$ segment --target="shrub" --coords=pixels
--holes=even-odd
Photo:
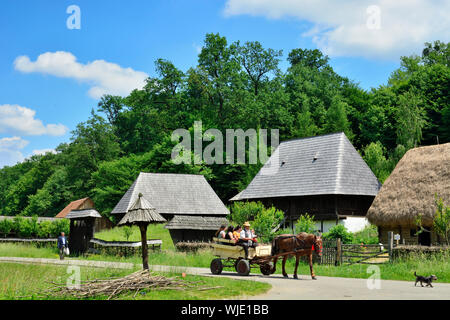
[[[310,233],[314,233],[316,230],[316,228],[314,220],[314,216],[310,216],[307,212],[306,214],[300,216],[295,225],[295,233],[297,234],[303,232]]]
[[[255,219],[257,215],[265,209],[264,205],[260,202],[235,202],[232,206],[231,215],[231,219],[235,224],[243,225],[245,221],[250,221]]]
[[[47,238],[51,236],[52,230],[52,222],[48,221],[43,221],[39,223],[38,227],[37,236],[40,238]]]
[[[255,218],[253,222],[253,227],[256,233],[259,237],[259,241],[265,243],[270,242],[273,240],[275,233],[271,230],[273,230],[284,220],[284,215],[283,211],[279,210],[274,207],[267,208],[267,209],[263,207],[263,210],[258,213]]]
[[[13,222],[7,219],[5,219],[0,221],[0,234],[1,232],[4,236],[5,237],[12,231],[13,227]]]
[[[60,219],[52,221],[51,226],[51,236],[53,237],[57,237],[59,236],[61,232],[63,232],[67,235],[69,234],[70,228],[70,221],[66,219]]]
[[[12,231],[16,233],[17,234],[19,234],[20,230],[20,226],[24,220],[24,218],[20,216],[15,216],[13,220],[12,229]]]
[[[449,245],[450,243],[450,206],[446,206],[443,201],[443,199],[435,195],[435,201],[437,209],[434,217],[433,226],[437,234],[441,236],[446,244]]]
[[[351,243],[353,239],[353,235],[345,228],[345,226],[338,224],[330,229],[329,231],[323,234],[323,238],[326,239],[335,239],[339,238],[341,239],[343,243]]]
[[[32,236],[34,228],[33,223],[31,219],[21,219],[19,226],[18,235],[21,237],[28,238]]]
[[[133,234],[133,230],[131,226],[125,226],[121,228],[122,231],[124,236],[125,236],[127,242],[132,234]]]
[[[362,244],[360,243],[367,244],[377,244],[379,243],[378,232],[377,227],[374,225],[368,225],[362,230],[353,234],[354,237],[353,242],[356,244]]]

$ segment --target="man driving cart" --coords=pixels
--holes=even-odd
[[[248,259],[248,250],[249,246],[254,248],[258,246],[257,237],[253,230],[250,229],[250,224],[248,221],[243,224],[244,229],[241,231],[239,239],[238,244],[239,245],[243,247],[245,252],[245,259]]]

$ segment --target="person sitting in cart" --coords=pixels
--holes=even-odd
[[[233,233],[234,227],[232,225],[231,226],[230,225],[226,231],[225,239],[230,240],[236,242],[237,242],[237,238],[236,240]]]
[[[257,235],[252,231],[254,230],[250,230],[250,224],[248,221],[243,224],[244,228],[241,232],[240,235],[238,244],[242,246],[243,246],[245,253],[245,259],[248,259],[248,248],[251,247],[255,248],[254,247],[258,246],[257,239]]]
[[[233,235],[235,240],[237,241],[239,240],[241,231],[242,231],[242,227],[238,225],[234,228]]]

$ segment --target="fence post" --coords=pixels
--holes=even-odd
[[[388,248],[389,258],[389,262],[392,262],[392,258],[393,244],[393,233],[394,232],[390,231],[388,233]]]
[[[342,239],[338,238],[336,240],[336,258],[335,265],[341,265],[342,259],[342,251],[341,240]]]

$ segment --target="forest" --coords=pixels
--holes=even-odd
[[[450,142],[450,45],[439,41],[425,43],[421,55],[401,56],[400,67],[391,74],[385,85],[369,90],[362,89],[356,81],[337,74],[330,65],[329,57],[318,50],[294,49],[286,55],[280,50],[265,48],[258,42],[230,43],[221,34],[207,34],[196,65],[183,72],[170,61],[159,58],[155,63],[157,77],[148,78],[144,88],[135,90],[125,97],[105,95],[92,110],[91,116],[72,131],[70,141],[59,145],[54,153],[33,156],[20,163],[0,169],[0,215],[54,216],[71,201],[86,197],[92,198],[98,211],[111,218],[109,214],[140,172],[171,173],[191,173],[204,175],[224,203],[247,186],[263,164],[174,164],[171,160],[172,150],[177,143],[171,139],[173,131],[180,128],[193,130],[194,121],[202,121],[203,131],[213,127],[223,132],[227,129],[279,129],[280,141],[343,131],[381,182],[385,180],[406,151],[417,146]],[[279,66],[281,59],[287,59],[289,66],[284,72]]]

